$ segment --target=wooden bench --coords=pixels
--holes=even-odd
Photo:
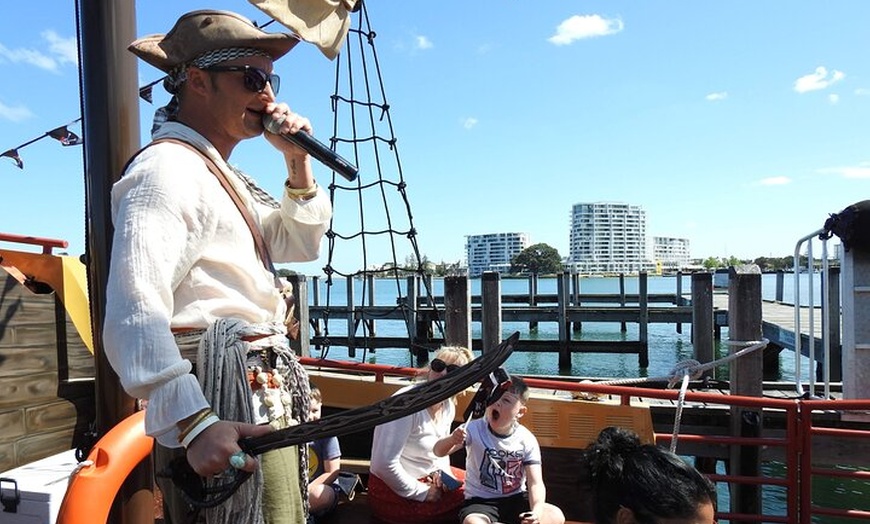
[[[340,470],[361,475],[369,475],[370,460],[361,458],[348,458],[342,457],[340,463]]]

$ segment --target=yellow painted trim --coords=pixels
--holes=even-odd
[[[63,271],[63,294],[61,298],[66,310],[83,342],[93,355],[94,349],[92,332],[91,313],[89,305],[89,300],[87,276],[85,267],[77,257],[61,256]]]

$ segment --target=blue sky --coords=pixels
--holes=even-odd
[[[533,243],[546,242],[567,256],[571,205],[581,202],[618,201],[642,206],[648,215],[648,235],[689,237],[693,256],[784,256],[792,254],[796,240],[822,226],[827,215],[870,196],[870,33],[870,1],[660,2],[539,0],[535,2],[372,0],[367,4],[383,80],[420,251],[433,261],[462,259],[465,235],[509,231],[528,232]],[[5,81],[0,84],[0,152],[12,148],[80,117],[75,36],[75,3],[71,0],[11,3],[0,21],[0,59]],[[0,232],[68,239],[70,255],[84,252],[84,191],[81,147],[64,147],[48,137],[18,151],[26,167],[21,171],[7,158],[0,159]],[[301,45],[275,66],[282,79],[281,98],[313,121],[316,135],[325,140],[333,133],[330,103],[336,67],[310,45]],[[246,1],[176,2],[151,0],[137,2],[139,35],[167,31],[183,11],[211,7],[235,10],[263,24],[269,19]],[[262,140],[239,146],[231,159],[275,193],[283,180],[278,159]],[[336,224],[352,223],[360,211],[342,200],[336,207]],[[369,264],[390,260],[387,248],[370,246],[366,259]],[[140,62],[140,86],[159,78],[158,71]],[[144,141],[154,107],[142,102],[141,116]],[[362,256],[349,250],[341,254],[348,268],[363,261]],[[315,275],[323,260],[297,268]],[[411,250],[405,242],[397,247],[400,262]],[[375,167],[360,163],[363,183]],[[154,101],[165,101],[165,94],[157,87]],[[396,216],[407,214],[400,205],[391,211]],[[68,128],[80,135],[80,124]]]

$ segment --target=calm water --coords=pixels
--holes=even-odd
[[[647,369],[639,368],[637,355],[572,354],[572,376],[629,378],[667,375],[676,362],[692,358],[693,350],[690,338],[691,325],[685,324],[680,335],[673,324],[650,324],[648,329],[650,365]],[[814,481],[814,500],[817,505],[868,509],[867,501],[870,494],[870,482],[822,479]],[[530,353],[514,352],[506,364],[507,371],[531,374],[559,375],[557,355],[553,353]],[[574,332],[573,337],[579,340],[638,340],[638,326],[628,323],[626,332],[622,333],[618,324],[606,323],[584,323],[581,335]],[[356,361],[413,367],[416,363],[407,349],[380,349],[375,352],[357,351]],[[558,340],[557,324],[541,322],[536,333],[529,333],[528,324],[503,322],[504,337],[518,330],[522,339]],[[397,296],[405,296],[405,280],[382,279],[375,282],[375,305],[396,305]],[[764,514],[785,515],[785,488],[765,486],[762,491]],[[581,278],[581,292],[585,294],[610,294],[619,292],[619,278]],[[330,290],[321,280],[319,304],[326,304],[328,299],[331,305],[344,305],[346,301],[346,280],[336,280]],[[677,277],[652,277],[648,278],[648,293],[675,293],[677,286]],[[408,337],[407,328],[400,321],[378,321],[376,333],[380,336]],[[528,279],[501,279],[502,295],[528,293]],[[781,380],[794,380],[794,353],[785,349],[780,356]],[[766,273],[762,278],[762,299],[773,300],[776,296],[776,275]],[[794,275],[785,274],[782,301],[793,304],[795,283]],[[783,478],[785,465],[778,463],[764,463],[765,476]],[[329,325],[329,333],[338,337],[346,334],[346,319],[332,319]],[[556,279],[546,278],[538,282],[538,292],[544,294],[557,292]],[[719,484],[719,507],[724,510],[729,507],[730,498],[726,484]],[[355,281],[355,304],[369,303],[361,282]],[[809,285],[806,275],[801,275],[801,304],[808,304]],[[638,278],[625,277],[625,293],[632,294],[638,292]],[[346,348],[334,347],[324,356],[337,359],[348,359]],[[826,523],[854,522],[855,520],[817,517],[813,522]],[[443,296],[443,280],[434,278],[432,294]],[[691,292],[691,276],[683,276],[682,292],[687,295]],[[820,304],[821,297],[817,275],[813,292],[814,304]],[[472,295],[480,294],[480,279],[471,279]],[[720,343],[716,349],[717,358],[728,354],[727,346]],[[728,379],[727,365],[715,370],[718,377]],[[472,323],[472,337],[480,338],[480,323]],[[809,368],[802,369],[802,377],[809,377]],[[724,474],[724,462],[719,462],[719,472]],[[727,340],[727,327],[722,332],[723,340]]]
[[[681,335],[673,324],[650,324],[648,329],[650,366],[645,369],[639,367],[637,355],[624,355],[593,353],[572,355],[571,376],[629,378],[667,375],[676,363],[682,360],[692,358],[693,350],[690,338],[691,328],[689,324],[683,325]],[[557,353],[532,353],[515,352],[505,365],[509,371],[533,374],[559,374]],[[626,332],[621,332],[619,324],[585,322],[580,333],[572,333],[574,340],[603,341],[630,341],[639,339],[637,324],[627,323]],[[381,349],[376,352],[365,352],[358,350],[355,360],[390,365],[414,366],[415,362],[407,349]],[[522,339],[558,340],[558,327],[555,322],[540,323],[537,332],[529,332],[528,323],[503,322],[503,333],[505,337],[518,330]],[[375,281],[375,305],[396,305],[397,296],[405,296],[405,280],[383,279]],[[581,294],[611,294],[619,292],[619,277],[589,277],[581,279]],[[320,280],[319,304],[344,305],[347,299],[346,280],[336,279],[330,289]],[[677,288],[677,277],[649,276],[648,281],[648,293],[675,293]],[[402,321],[377,321],[377,336],[408,337],[407,329]],[[528,279],[501,279],[502,295],[528,293]],[[780,359],[781,376],[783,380],[794,380],[794,352],[782,351]],[[764,274],[762,278],[762,299],[775,299],[775,274]],[[347,328],[345,319],[330,319],[329,334],[344,337]],[[541,278],[538,284],[538,293],[557,293],[557,280],[552,278]],[[784,302],[792,302],[794,295],[794,275],[786,275],[784,282]],[[360,281],[355,281],[354,300],[355,304],[367,303],[369,298]],[[626,277],[624,281],[626,294],[638,293],[638,277]],[[326,355],[330,358],[348,358],[346,348],[330,348]],[[433,295],[443,296],[443,279],[432,279]],[[682,292],[687,295],[691,292],[691,276],[682,276]],[[472,279],[470,283],[472,295],[480,294],[480,279]],[[728,354],[728,347],[720,343],[716,349],[717,358]],[[480,338],[480,324],[476,322],[472,324],[472,337]],[[801,290],[801,301],[806,302],[808,288],[805,282]],[[727,366],[717,370],[717,376],[727,378]],[[806,366],[800,375],[805,378],[809,372],[807,359],[802,359]],[[818,278],[813,302],[819,302]],[[723,339],[727,341],[727,327],[722,332]],[[363,335],[360,327],[356,336]]]

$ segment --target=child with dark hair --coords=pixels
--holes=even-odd
[[[594,505],[595,523],[600,524],[650,524],[666,521],[670,524],[713,524],[715,520],[716,490],[711,481],[676,455],[650,444],[642,444],[638,436],[629,430],[609,426],[600,432],[597,439],[584,450],[582,461],[588,470]]]
[[[542,473],[540,447],[536,438],[527,428],[519,424],[519,419],[525,414],[530,393],[529,388],[520,377],[510,376],[510,385],[500,398],[487,407],[482,418],[473,419],[436,443],[434,451],[437,456],[444,456],[456,451],[465,445],[467,454],[466,459],[465,502],[460,514],[462,524],[487,524],[495,522],[513,524],[562,524],[566,519],[559,508],[545,502],[546,494]]]

